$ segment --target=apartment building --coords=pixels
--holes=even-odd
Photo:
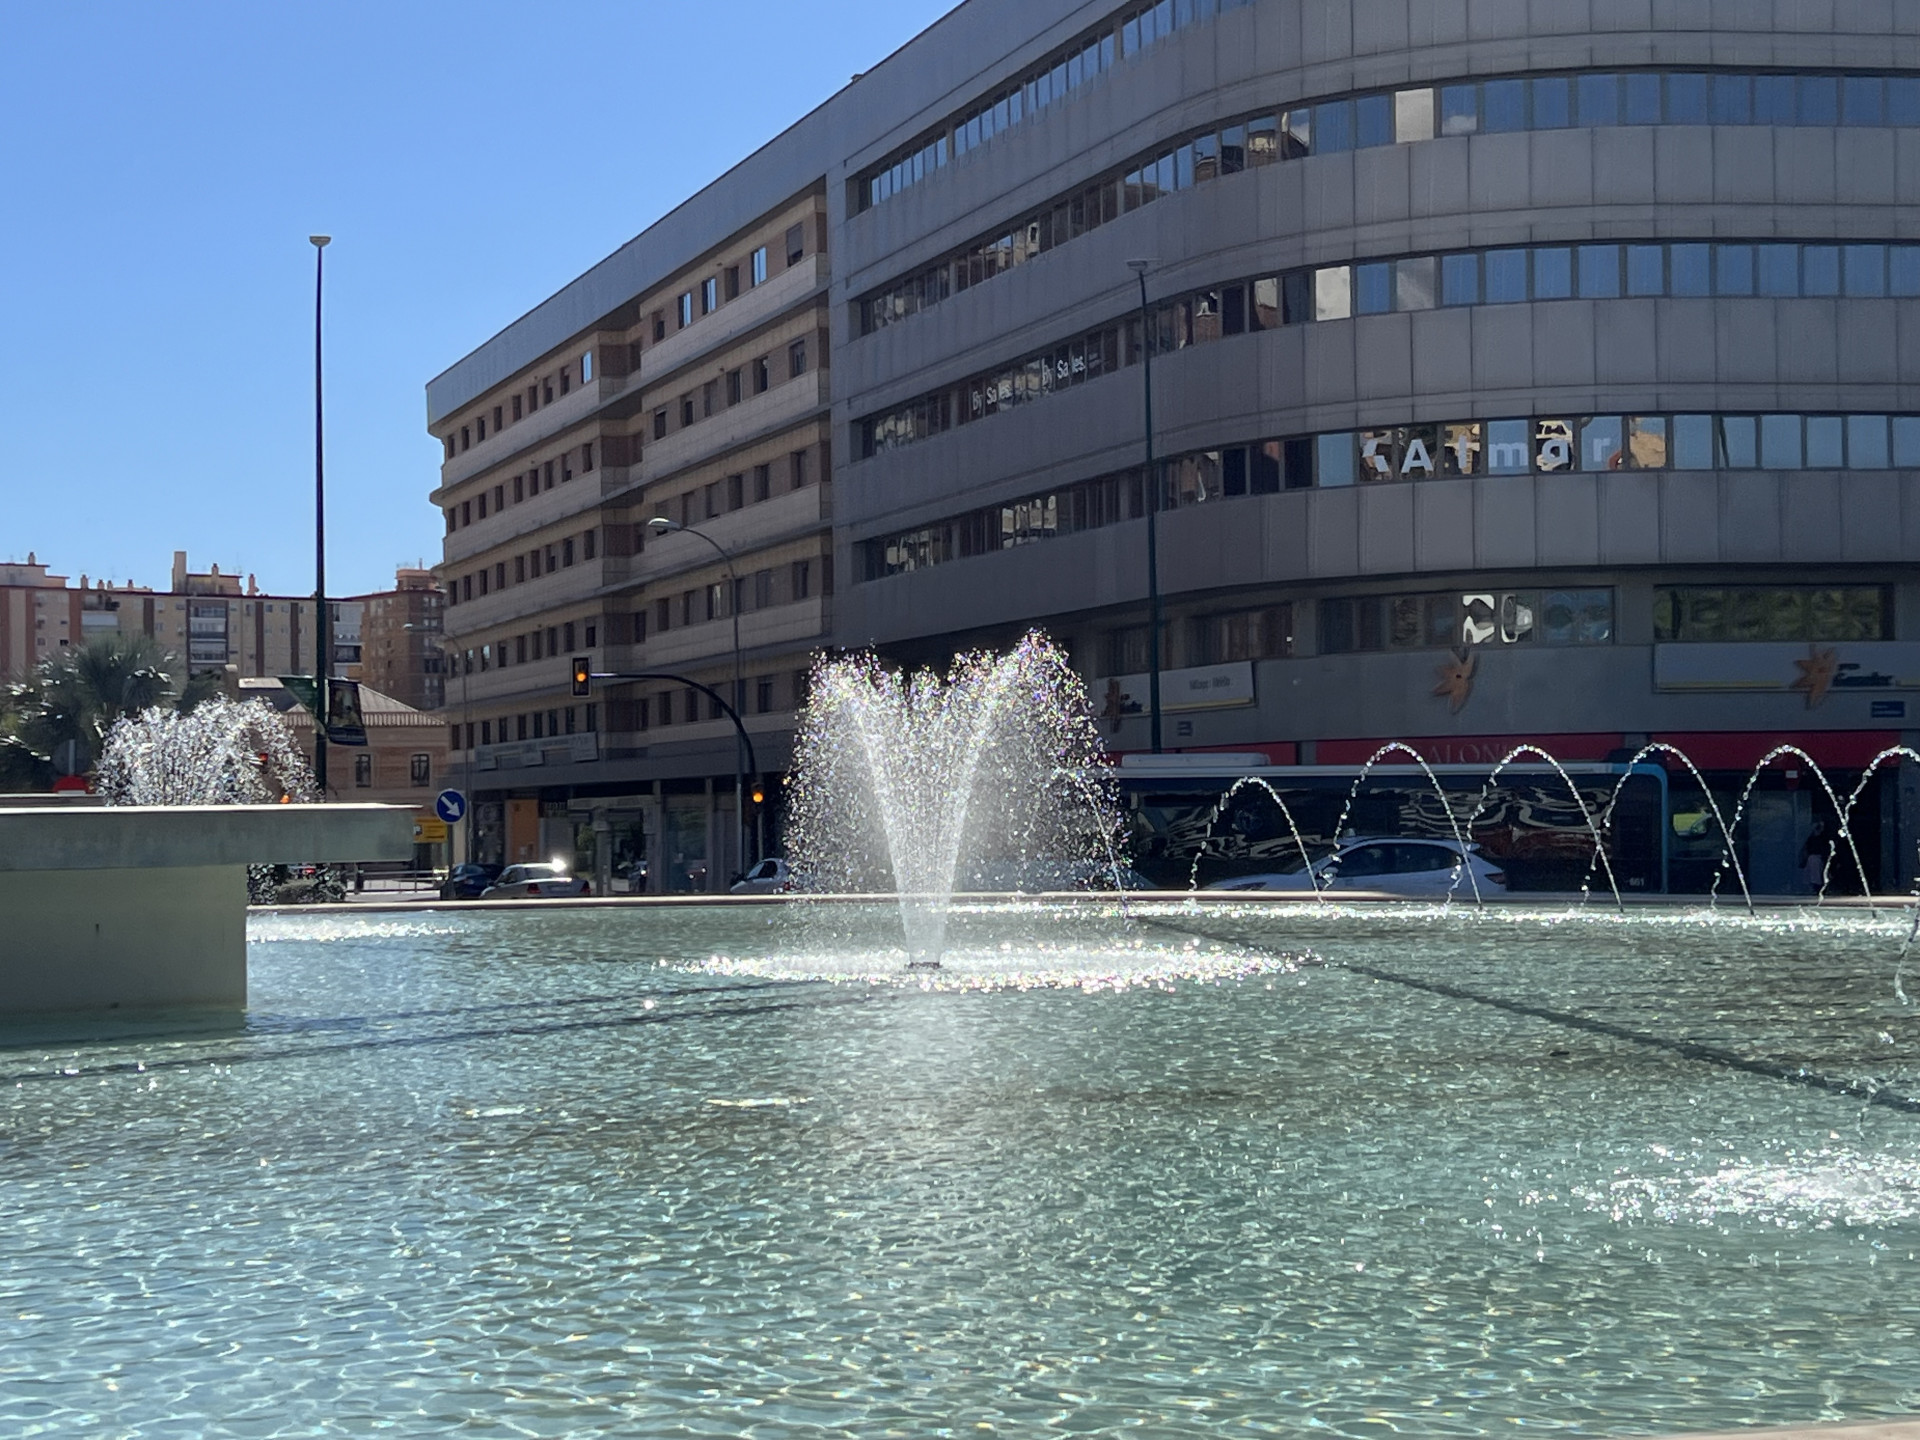
[[[638,682],[568,706],[566,656],[726,683],[736,612],[763,770],[779,771],[798,673],[817,646],[867,646],[922,664],[1041,625],[1070,646],[1118,751],[1148,747],[1146,514],[1157,519],[1167,745],[1260,754],[1277,765],[1353,765],[1396,737],[1438,759],[1489,763],[1522,741],[1596,761],[1660,740],[1685,747],[1721,792],[1784,739],[1865,792],[1860,839],[1883,886],[1911,880],[1920,825],[1920,766],[1870,766],[1882,751],[1920,736],[1920,240],[1905,219],[1920,196],[1920,21],[1899,7],[1696,4],[1683,26],[1647,6],[1229,0],[970,0],[428,385],[429,426],[442,443],[449,621],[472,711],[458,723],[484,814],[559,826],[593,809],[637,816],[665,887],[725,878],[733,750],[723,726],[669,684]],[[1785,770],[1766,780],[1767,870],[1790,869],[1811,802]],[[782,350],[810,334],[811,399],[778,437],[762,429]],[[698,528],[735,557],[731,579],[699,537],[646,531],[655,514]],[[780,452],[817,457],[811,487],[779,486]],[[1150,356],[1157,464],[1143,465],[1145,365]],[[806,517],[772,535],[760,521],[810,492]],[[776,262],[797,223],[802,281]],[[772,242],[768,280],[748,285],[754,253]],[[796,287],[776,314],[759,284]]]

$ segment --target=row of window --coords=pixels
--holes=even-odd
[[[1168,627],[1162,668],[1192,667],[1290,657],[1294,652],[1293,607],[1286,603],[1197,616]],[[1108,632],[1103,641],[1104,676],[1140,674],[1151,670],[1150,635],[1148,626],[1134,626]]]
[[[485,441],[489,433],[489,419],[493,433],[499,433],[511,422],[517,422],[555,400],[570,393],[574,378],[575,362],[567,361],[556,373],[533,380],[523,393],[517,391],[505,400],[479,412],[456,432],[451,431],[443,438],[444,458],[448,460],[469,449],[471,444]],[[577,362],[581,383],[591,383],[593,376],[593,353],[587,350]]]
[[[751,470],[729,474],[722,479],[655,501],[655,514],[687,526],[744,508],[747,504],[768,501],[776,492],[775,467],[769,463],[754,465]],[[804,449],[790,452],[783,468],[786,492],[802,489],[812,482],[814,470],[813,451]],[[822,474],[828,472],[823,441]]]
[[[1319,603],[1317,652],[1326,655],[1398,649],[1531,645],[1566,646],[1608,644],[1614,639],[1614,592],[1609,589],[1448,592],[1326,599]]]
[[[594,443],[587,443],[514,475],[511,480],[497,483],[490,490],[482,489],[477,495],[445,508],[446,534],[487,519],[490,512],[497,514],[505,510],[509,502],[517,504],[554,488],[556,483],[569,483],[574,476],[573,462],[578,455],[582,473],[591,473],[595,467]]]
[[[1677,586],[1656,588],[1654,610],[1655,640],[1677,642],[1832,642],[1877,641],[1893,638],[1893,593],[1890,586],[1833,587],[1805,586],[1740,587]]]
[[[1463,477],[1641,470],[1920,469],[1920,415],[1771,413],[1556,417],[1430,423],[1296,436],[1187,454],[1159,461],[1158,508],[1165,510],[1291,489]],[[1138,467],[862,543],[862,579],[868,581],[1145,517],[1149,495]]]
[[[814,598],[816,572],[820,578],[819,593],[832,594],[832,562],[830,556],[793,561],[782,571],[766,568],[728,582],[722,581],[654,600],[650,610],[637,610],[632,617],[634,643],[645,642],[650,622],[656,633],[718,620]]]
[[[687,391],[678,400],[678,429],[687,429],[702,420],[741,403],[749,396],[767,393],[774,383],[775,359],[771,354],[755,358],[746,365],[728,370],[721,376],[705,382],[698,391]],[[783,380],[797,379],[806,373],[809,363],[807,338],[791,341],[786,350]],[[673,407],[659,407],[652,414],[652,435],[655,440],[666,439]]]
[[[923,136],[865,172],[854,182],[852,202],[857,214],[928,178],[946,165],[950,157],[962,155],[1047,108],[1114,67],[1118,58],[1129,58],[1187,26],[1248,4],[1253,0],[1158,0],[1147,5],[1130,7],[1077,38],[1009,86],[953,117],[936,132]]]
[[[432,759],[429,753],[414,753],[409,756],[409,783],[412,788],[430,788],[432,783]],[[374,755],[362,750],[354,755],[354,785],[358,788],[371,788],[374,783]]]
[[[678,294],[673,307],[674,331],[686,329],[696,320],[716,312],[722,304],[738,298],[745,289],[753,289],[766,282],[770,274],[770,248],[762,245],[755,248],[744,261],[724,266],[717,274],[705,278],[693,287]],[[797,265],[805,258],[805,222],[797,222],[786,228],[783,254],[787,269]],[[668,311],[656,308],[650,315],[652,338],[656,344],[668,337]]]
[[[583,649],[591,651],[599,645],[599,623],[593,619],[582,622],[562,622],[464,650],[464,662],[469,674],[476,668],[482,673],[496,668],[504,669],[552,658],[571,657]],[[456,671],[462,660],[462,656],[456,656]]]
[[[579,733],[595,733],[598,729],[598,705],[588,704],[529,712],[472,722],[456,722],[450,726],[450,741],[453,751],[471,750],[477,746],[559,737]]]
[[[1150,312],[1154,354],[1279,326],[1450,306],[1662,296],[1920,297],[1920,244],[1691,241],[1513,247],[1423,255],[1304,269],[1196,291],[1162,302]],[[1140,360],[1139,321],[1130,318],[861,420],[861,458],[932,437],[954,427],[1079,384]]]
[[[448,605],[467,602],[496,591],[569,568],[579,562],[597,559],[599,551],[599,531],[590,529],[576,537],[569,536],[488,565],[481,565],[475,571],[448,581]]]
[[[1154,200],[1224,175],[1282,160],[1472,133],[1637,125],[1920,126],[1920,76],[1755,74],[1743,72],[1665,72],[1649,70],[1507,78],[1357,95],[1260,113],[1178,138],[925,268],[862,298],[857,317],[863,334],[906,318]]]

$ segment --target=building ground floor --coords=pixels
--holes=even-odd
[[[1833,893],[1908,891],[1920,866],[1920,587],[1910,566],[1537,572],[1192,591],[1168,598],[1162,622],[1161,748],[1181,756],[1196,815],[1206,815],[1237,776],[1258,771],[1283,795],[1299,787],[1314,839],[1455,822],[1489,806],[1513,831],[1603,823],[1611,789],[1631,765],[1659,775],[1658,844],[1641,843],[1637,889],[1689,894],[1746,883],[1758,894],[1804,894],[1816,869]],[[623,750],[570,738],[529,765],[506,753],[472,776],[477,854],[497,862],[558,857],[602,877],[606,888],[676,892],[719,891],[760,856],[779,853],[791,716],[750,717],[757,754],[735,797],[736,745],[722,722],[622,736]],[[1070,652],[1109,751],[1122,763],[1153,748],[1146,607],[1138,601],[880,645],[898,664],[938,666],[957,651],[1007,646],[1028,627],[1047,630]],[[1136,828],[1136,865],[1163,885],[1226,863],[1227,840],[1209,838],[1197,873],[1190,854],[1154,853],[1169,838],[1144,819]],[[1396,769],[1424,764],[1451,772],[1443,804],[1412,797],[1396,809],[1382,800]],[[1581,804],[1569,807],[1544,788],[1516,800],[1512,777],[1544,775],[1555,764],[1585,767]],[[1543,890],[1580,882],[1571,860],[1520,866]],[[1169,821],[1187,844],[1193,820]]]

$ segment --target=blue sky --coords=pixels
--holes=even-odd
[[[435,558],[442,526],[427,498],[438,455],[424,431],[424,382],[934,21],[949,0],[833,0],[813,6],[734,0],[722,6],[598,0],[338,0],[328,6],[206,0],[164,5],[124,2],[5,5],[0,87],[0,560],[36,553],[60,572],[164,586],[173,550],[247,574],[278,594],[312,590],[312,231],[336,237],[327,254],[327,445],[330,593],[384,589],[396,564]]]

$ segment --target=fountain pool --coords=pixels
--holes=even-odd
[[[264,915],[252,921],[253,1009],[238,1029],[154,1028],[84,1043],[16,1026],[0,1051],[0,1434],[534,1436],[1060,1434],[1479,1434],[1527,1428],[1613,1436],[1885,1416],[1920,1410],[1920,1023],[1895,997],[1891,968],[1910,917],[1885,912],[1488,911],[1187,901],[955,906],[940,972],[902,974],[898,914],[885,903],[839,911],[840,948],[803,949],[792,907]]]

